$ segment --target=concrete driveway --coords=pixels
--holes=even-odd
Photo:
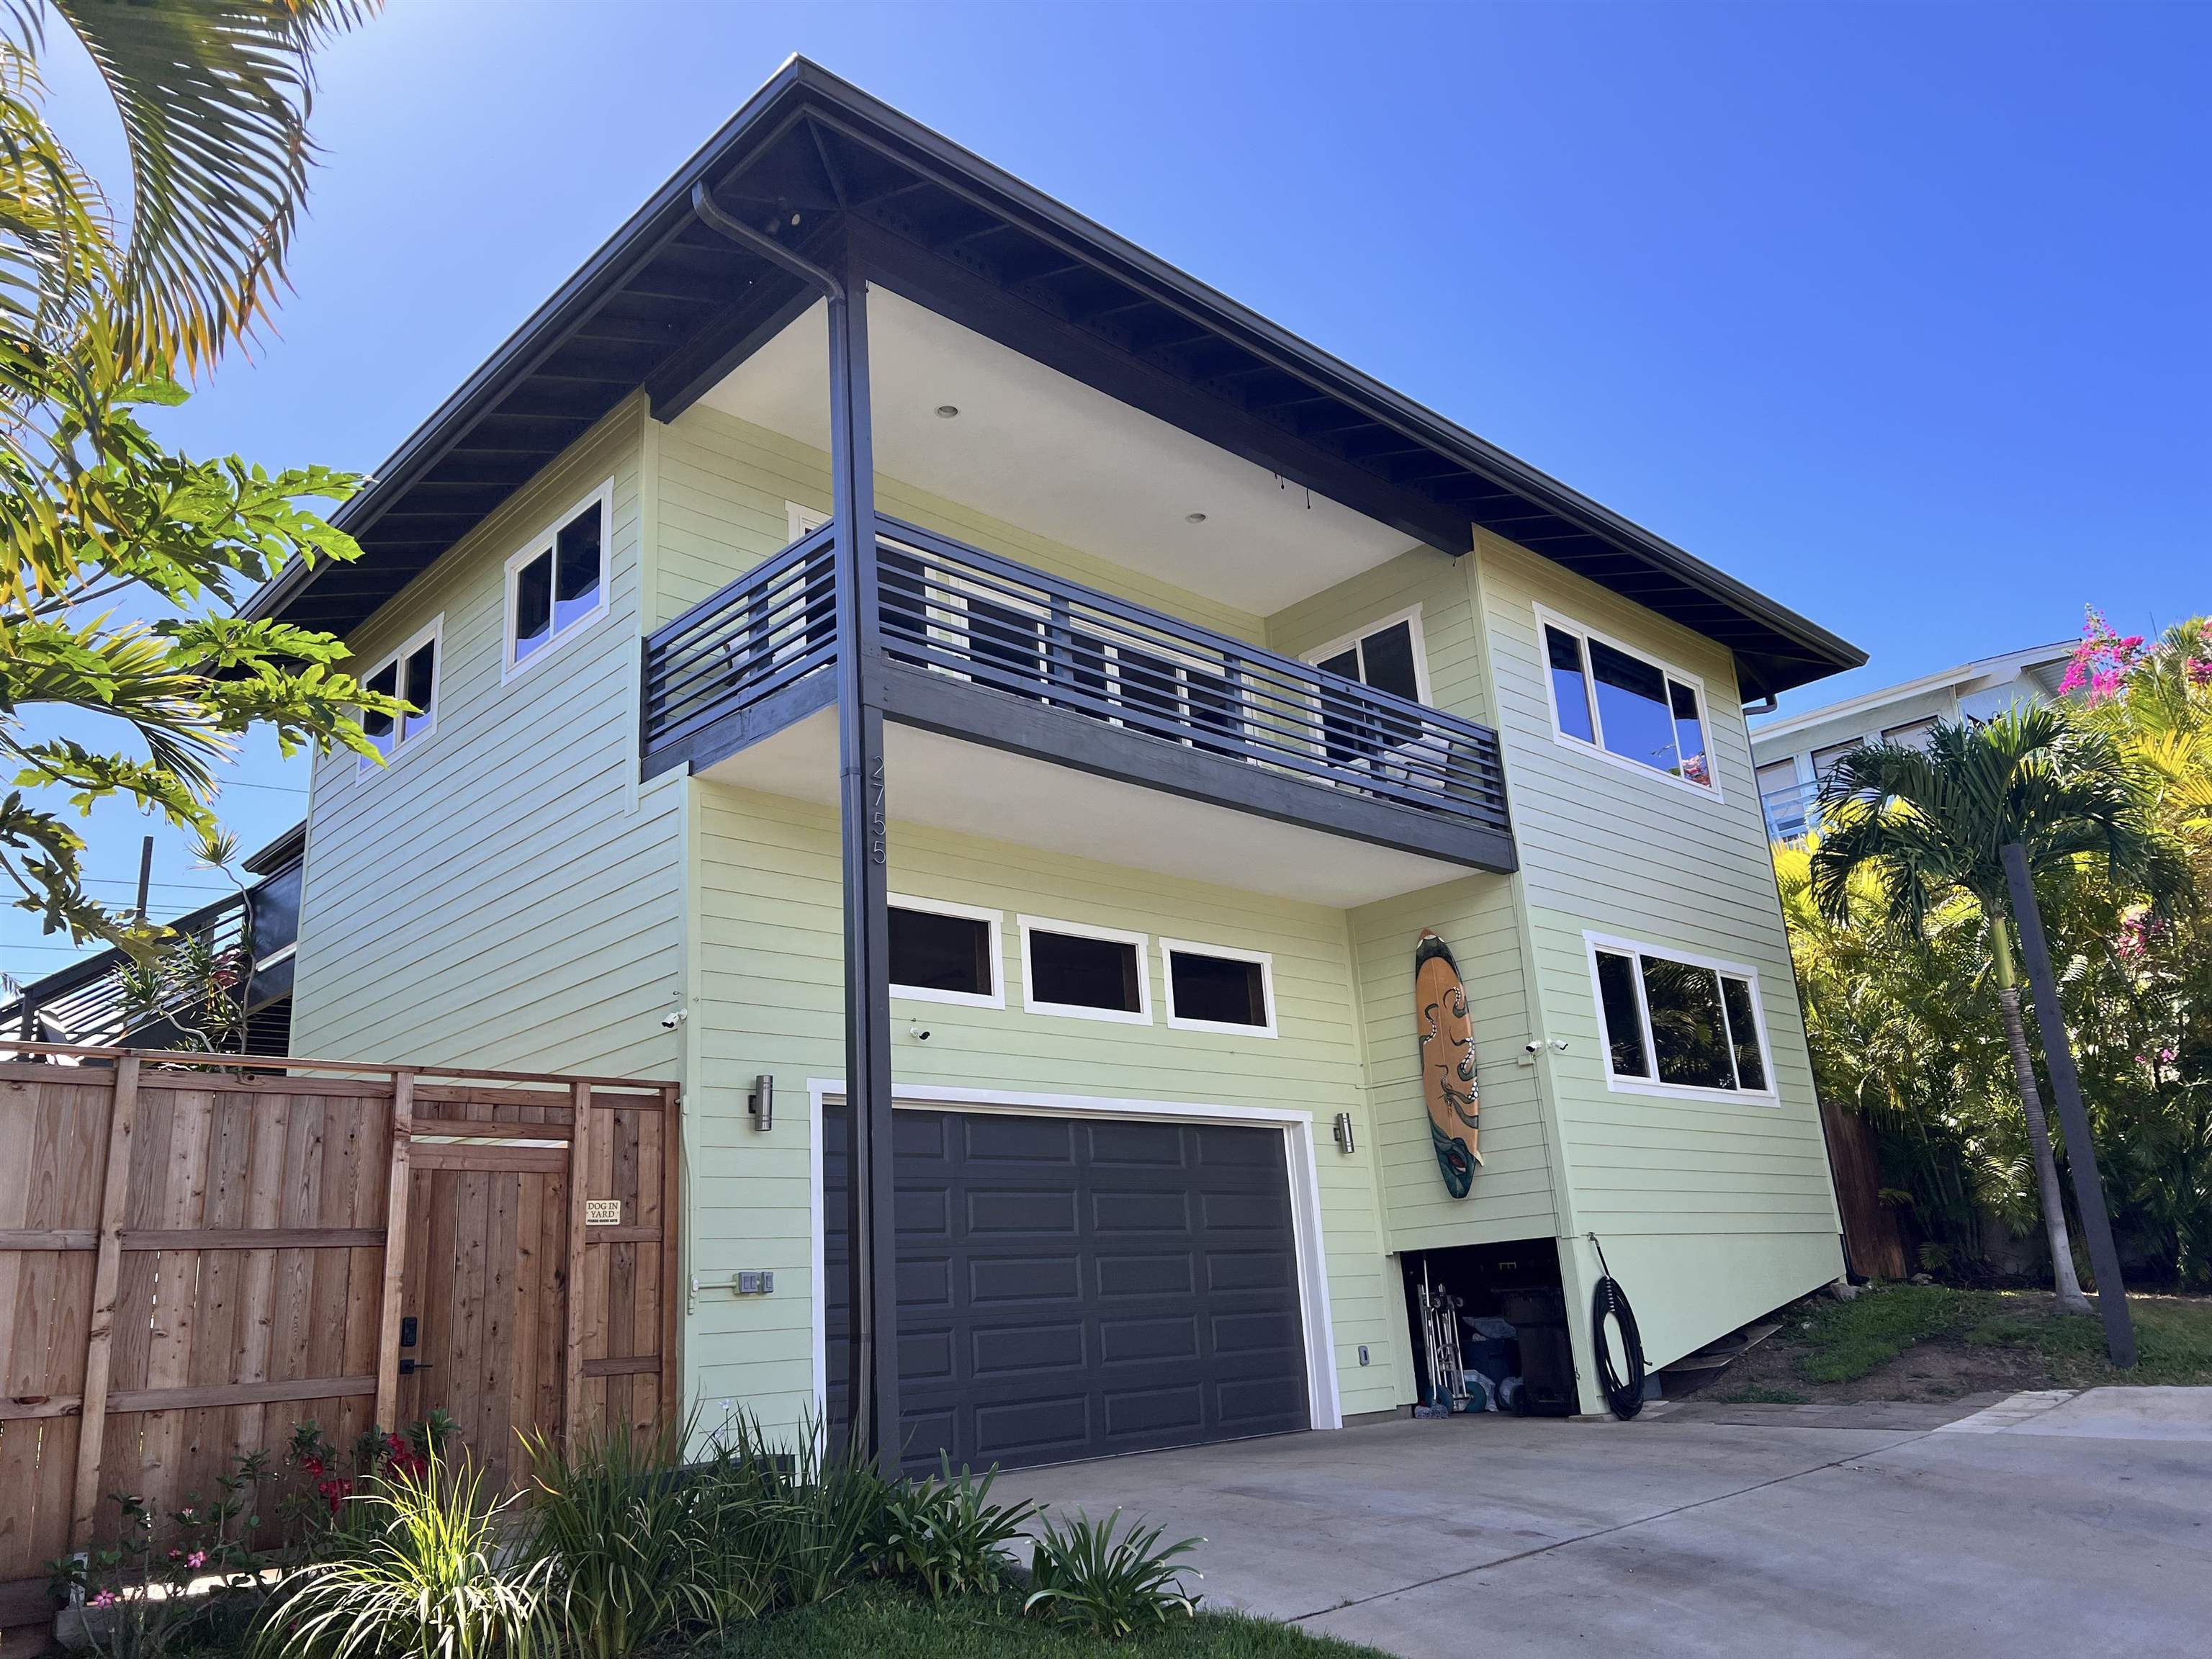
[[[1480,1418],[1389,1424],[1003,1475],[999,1489],[1100,1516],[1116,1507],[1207,1542],[1197,1555],[1208,1598],[1406,1655],[1860,1656],[2206,1655],[2212,1638],[2212,1390],[2142,1389],[2013,1396],[1989,1406],[1676,1407],[1627,1424]]]

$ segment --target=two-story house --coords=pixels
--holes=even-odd
[[[343,517],[367,556],[273,583],[252,609],[344,633],[367,675],[422,711],[380,732],[383,764],[328,757],[313,777],[294,1019],[301,1054],[680,1078],[685,1099],[686,1394],[781,1425],[842,1410],[854,1283],[893,1378],[913,1449],[1010,1465],[1315,1427],[1403,1410],[1423,1389],[1407,1289],[1426,1274],[1481,1308],[1502,1285],[1563,1290],[1586,1410],[1602,1409],[1588,1344],[1596,1235],[1660,1364],[1839,1274],[1838,1225],[1741,708],[1863,659],[1844,642],[1225,298],[807,62],[793,59],[414,435]],[[1472,1006],[1483,1160],[1462,1197],[1443,1180],[1417,1074],[1414,949],[1428,928],[1454,952]],[[854,1275],[847,1195],[857,1184],[874,1274]]]

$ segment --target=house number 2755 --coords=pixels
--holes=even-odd
[[[869,821],[871,860],[880,867],[887,863],[887,823],[884,761],[879,754],[872,759],[870,785],[871,800]]]

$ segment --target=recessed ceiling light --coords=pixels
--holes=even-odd
[[[1185,522],[1194,526],[1206,522],[1207,515],[1205,512],[1193,512],[1185,515]]]
[[[948,404],[938,405],[934,412],[939,418],[951,419],[958,416],[960,412],[959,407]]]

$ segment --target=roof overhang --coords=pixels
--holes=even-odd
[[[793,58],[400,447],[337,519],[365,548],[357,563],[290,568],[250,599],[245,611],[343,633],[359,623],[627,396],[643,386],[657,418],[670,420],[796,317],[816,296],[796,276],[702,225],[690,199],[702,182],[720,205],[817,259],[851,246],[874,282],[1449,554],[1466,552],[1478,525],[1711,638],[1732,650],[1747,698],[1787,690],[1866,659],[1845,641],[1222,295],[805,59]]]

